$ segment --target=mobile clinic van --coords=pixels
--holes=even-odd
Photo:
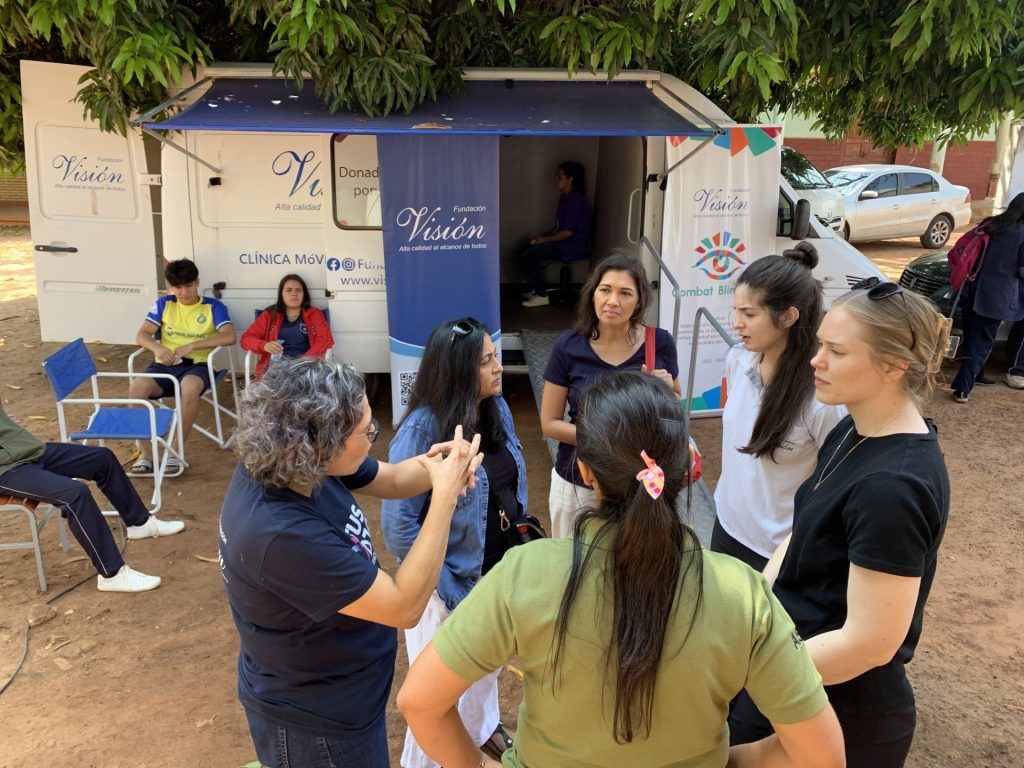
[[[551,228],[558,199],[551,178],[557,164],[572,159],[586,167],[586,196],[593,213],[590,262],[621,246],[639,254],[652,277],[659,274],[657,258],[671,210],[664,204],[670,176],[699,181],[705,210],[746,214],[746,258],[778,251],[795,234],[813,240],[819,252],[818,276],[829,299],[878,269],[805,211],[774,163],[769,192],[747,201],[751,187],[706,164],[697,179],[687,157],[730,134],[749,144],[735,123],[698,92],[673,77],[653,72],[624,72],[613,80],[581,73],[569,80],[564,71],[469,70],[464,91],[421,106],[410,114],[374,118],[352,113],[328,114],[311,89],[270,77],[270,65],[214,65],[169,102],[173,115],[157,123],[144,115],[125,139],[83,121],[81,105],[72,102],[85,67],[24,61],[21,66],[27,170],[42,338],[50,342],[84,338],[131,344],[142,317],[160,291],[163,259],[192,258],[199,266],[202,288],[220,295],[240,332],[274,299],[277,282],[290,271],[302,274],[317,305],[329,309],[337,359],[349,360],[365,372],[396,372],[398,358],[415,358],[433,322],[477,312],[499,334],[506,362],[515,371],[523,329],[562,329],[571,325],[571,308],[519,306],[523,281],[512,258],[525,238]],[[393,258],[415,255],[414,235],[454,251],[415,271]],[[432,178],[413,180],[408,190],[389,192],[386,184],[409,168],[432,163]],[[449,184],[446,203],[402,206],[402,194],[426,194]],[[715,258],[693,273],[722,281],[722,259]],[[713,249],[738,239],[720,231],[707,241]],[[587,261],[570,265],[572,282],[583,281]],[[468,167],[463,145],[483,148]],[[662,288],[662,308],[673,300],[667,279]],[[398,329],[402,312],[411,313],[405,330]],[[554,264],[549,278],[557,283],[560,269]]]

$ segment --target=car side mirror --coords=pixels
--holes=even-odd
[[[806,239],[809,232],[810,226],[811,204],[805,199],[799,199],[796,204],[791,238],[798,241]]]
[[[875,190],[865,190],[860,194],[858,199],[863,200],[867,200],[876,199],[879,197],[879,193]]]

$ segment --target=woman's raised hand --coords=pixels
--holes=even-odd
[[[475,487],[476,473],[483,459],[483,454],[479,453],[480,434],[475,434],[471,442],[464,440],[462,426],[457,424],[452,440],[432,445],[428,452],[418,458],[419,463],[429,472],[434,494],[450,490],[454,495],[464,495],[467,489]]]

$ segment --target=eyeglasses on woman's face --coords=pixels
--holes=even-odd
[[[375,443],[380,434],[380,425],[378,419],[375,417],[371,417],[371,422],[364,434],[370,445]]]

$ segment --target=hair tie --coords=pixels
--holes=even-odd
[[[642,484],[644,489],[653,499],[657,500],[663,492],[665,483],[665,474],[658,464],[647,455],[645,450],[641,450],[641,456],[648,468],[640,471],[635,478]]]

